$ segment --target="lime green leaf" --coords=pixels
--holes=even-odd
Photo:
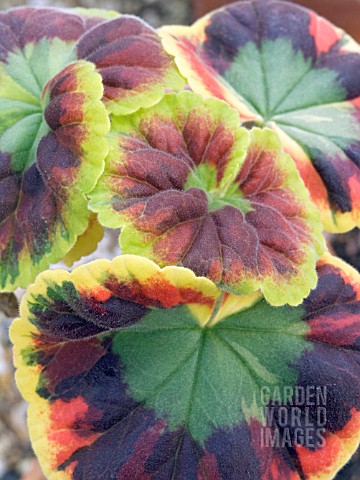
[[[323,241],[318,213],[309,201],[308,194],[290,157],[282,152],[279,140],[270,129],[254,129],[250,132],[240,127],[237,113],[223,102],[213,99],[205,100],[189,91],[175,95],[168,95],[156,106],[124,118],[113,118],[109,152],[104,172],[91,196],[90,208],[99,213],[99,221],[110,228],[123,227],[120,243],[124,253],[143,255],[162,265],[181,265],[191,269],[198,275],[206,276],[231,293],[248,294],[260,288],[269,302],[275,305],[300,303],[316,285],[315,263],[323,248]]]
[[[155,31],[143,22],[133,17],[95,9],[88,10],[80,9],[70,10],[47,8],[22,7],[8,10],[0,15],[0,290],[13,290],[18,286],[27,286],[39,272],[61,259],[72,247],[77,239],[88,227],[89,219],[85,195],[93,188],[102,169],[107,147],[104,137],[109,129],[109,121],[104,106],[121,114],[132,112],[143,106],[152,105],[162,98],[166,89],[182,88],[184,81],[179,74],[171,57],[165,52]]]

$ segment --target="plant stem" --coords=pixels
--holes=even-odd
[[[222,291],[220,295],[217,299],[211,314],[209,318],[203,327],[211,326],[212,323],[215,319],[222,305],[224,298],[226,292]]]

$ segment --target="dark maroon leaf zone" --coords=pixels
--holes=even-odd
[[[85,92],[77,91],[80,89],[76,64],[74,64],[67,67],[50,81],[44,89],[48,96],[48,103],[45,110],[44,115],[46,122],[54,133],[56,138],[60,144],[59,147],[66,146],[69,150],[69,156],[73,152],[80,156],[82,153],[82,143],[86,140],[88,127],[86,120],[84,111],[89,100]]]
[[[304,208],[300,200],[297,200],[293,193],[283,186],[284,178],[284,173],[276,167],[276,156],[273,152],[253,147],[249,151],[243,166],[236,180],[240,190],[249,201],[253,210],[245,215],[246,222],[252,227],[257,236],[256,247],[259,251],[258,263],[262,274],[266,274],[270,270],[276,269],[280,274],[294,273],[294,265],[300,265],[303,260],[303,242],[311,244],[311,238],[306,224]],[[277,234],[280,230],[282,233],[281,237]],[[256,259],[256,251],[253,255]]]
[[[327,189],[329,201],[333,208],[342,212],[351,212],[353,208],[353,200],[351,194],[353,194],[350,189],[349,179],[353,178],[360,182],[360,171],[359,144],[352,144],[343,151],[352,162],[344,161],[343,155],[339,154],[338,156],[334,155],[327,155],[315,148],[310,149],[304,146],[304,148],[309,154],[312,159],[312,163],[322,179]]]
[[[336,266],[320,262],[318,269],[319,283],[303,306],[296,309],[311,329],[308,333],[309,345],[295,365],[297,373],[296,388],[306,391],[313,386],[322,391],[326,420],[320,433],[317,433],[319,403],[299,402],[295,394],[285,402],[271,401],[266,408],[272,412],[265,429],[255,418],[222,428],[215,428],[202,444],[194,440],[184,424],[170,428],[166,418],[130,396],[124,366],[119,356],[114,353],[114,330],[138,323],[149,310],[141,304],[145,298],[137,281],[123,285],[111,275],[100,287],[79,294],[71,281],[47,289],[46,296],[35,297],[30,311],[41,334],[35,341],[30,356],[32,363],[42,368],[37,393],[49,401],[49,411],[55,427],[62,428],[56,416],[57,409],[62,422],[66,418],[66,429],[73,443],[82,445],[68,457],[60,452],[59,458],[67,458],[54,468],[64,470],[71,465],[74,480],[107,480],[111,478],[151,480],[194,480],[236,480],[243,478],[277,480],[281,478],[309,478],[303,470],[302,455],[304,450],[316,453],[324,446],[322,438],[341,431],[350,423],[352,411],[360,410],[360,355],[358,342],[360,323],[360,305],[353,280]],[[74,416],[70,423],[65,413],[73,402],[82,403],[82,413]],[[264,433],[267,429],[281,438],[274,446],[264,444]],[[287,438],[288,445],[282,446],[282,438]],[[89,444],[83,445],[84,438],[90,438]],[[298,410],[294,424],[293,409]],[[111,301],[105,293],[111,291]],[[295,429],[302,431],[301,439]],[[299,454],[298,444],[304,448]]]
[[[56,221],[57,211],[56,206],[57,200],[45,184],[40,169],[35,163],[24,172],[22,180],[21,198],[15,214],[19,225],[26,237],[29,245],[33,245],[35,251],[42,242],[37,240],[50,237],[52,228]],[[39,250],[39,254],[43,253]]]
[[[104,341],[90,339],[68,344],[63,352],[58,344],[37,354],[37,361],[44,366],[43,375],[50,380],[51,390],[41,387],[38,392],[53,404],[60,400],[64,405],[74,399],[81,398],[89,407],[85,415],[76,419],[70,428],[80,432],[90,432],[94,434],[101,434],[90,446],[78,449],[68,460],[58,467],[60,471],[75,462],[74,479],[105,480],[116,478],[132,479],[136,478],[165,480],[169,478],[185,480],[203,475],[201,478],[222,479],[222,478],[237,479],[239,474],[251,471],[254,479],[259,471],[259,462],[255,455],[249,427],[244,423],[230,430],[218,430],[207,439],[205,447],[194,441],[183,426],[173,431],[169,430],[165,420],[157,417],[154,411],[145,407],[127,395],[127,385],[122,381],[123,373],[119,358],[110,351],[111,339],[104,337]],[[61,363],[61,370],[55,367]],[[109,451],[113,452],[109,458]]]
[[[358,346],[356,352],[352,349],[347,350],[334,345],[332,349],[325,343],[316,344],[312,350],[304,352],[297,366],[299,374],[296,388],[298,392],[312,392],[313,396],[307,396],[310,400],[302,402],[301,395],[305,398],[306,394],[295,394],[288,403],[271,402],[268,406],[267,416],[269,424],[267,434],[262,433],[262,438],[275,438],[275,431],[281,443],[286,437],[287,441],[287,449],[282,449],[275,445],[275,449],[282,458],[284,464],[298,472],[301,479],[308,478],[303,471],[297,445],[313,452],[322,449],[331,435],[339,432],[347,426],[352,419],[353,411],[360,411],[360,402],[358,393],[360,386],[360,354]],[[266,455],[266,447],[261,454]]]
[[[36,353],[30,353],[29,362],[39,362],[43,365],[42,384],[38,386],[38,394],[44,397],[54,396],[58,395],[53,387],[66,382],[71,378],[86,374],[106,353],[106,349],[99,343],[98,339],[91,339],[77,343],[76,352],[70,343],[59,344],[50,342],[52,339],[44,334],[41,339],[37,340],[35,344],[41,349]],[[42,341],[47,341],[47,348],[41,351]],[[76,323],[76,318],[71,319],[67,318],[68,323],[72,320]],[[60,363],[63,368],[58,368]],[[64,321],[63,325],[67,324]]]
[[[103,341],[90,339],[68,344],[64,351],[57,345],[37,355],[37,361],[44,366],[43,374],[50,380],[51,390],[40,388],[38,393],[47,398],[51,395],[51,403],[55,405],[59,399],[64,404],[80,397],[88,407],[86,414],[76,420],[69,428],[82,432],[89,432],[100,435],[90,446],[78,449],[58,469],[63,470],[75,461],[74,479],[105,480],[109,478],[164,480],[171,478],[182,480],[195,478],[220,480],[225,478],[236,480],[250,474],[250,478],[259,478],[269,463],[275,462],[280,471],[288,474],[302,469],[295,449],[265,448],[261,447],[261,425],[254,421],[223,429],[216,429],[206,440],[202,446],[191,437],[184,426],[169,431],[165,419],[158,418],[154,411],[143,406],[127,395],[127,385],[122,381],[123,373],[119,358],[110,351],[111,339],[104,337]],[[273,429],[278,428],[276,423],[279,405],[275,407]],[[309,418],[304,409],[300,416],[300,423]],[[293,429],[289,424],[291,440],[295,440]],[[304,423],[304,432],[311,429]],[[61,371],[55,367],[61,363]],[[288,427],[282,426],[280,432]]]
[[[34,316],[34,322],[41,331],[40,343],[44,340],[54,343],[66,340],[79,340],[103,333],[115,328],[122,328],[138,322],[148,311],[147,307],[133,301],[118,297],[109,293],[106,300],[100,302],[96,297],[96,289],[93,293],[89,292],[79,295],[73,283],[69,281],[53,288],[49,287],[47,291],[47,295],[51,302],[41,296],[36,299],[38,303],[32,306],[31,312]]]
[[[79,295],[72,282],[68,281],[47,290],[47,299],[41,295],[37,297],[31,308],[34,322],[41,333],[35,340],[35,348],[30,354],[30,361],[38,363],[44,367],[38,393],[46,398],[50,395],[56,395],[59,384],[61,392],[61,382],[65,382],[75,376],[86,372],[94,366],[98,360],[106,354],[109,343],[106,338],[106,333],[113,329],[123,328],[138,322],[148,312],[147,308],[138,303],[114,296],[99,302],[91,293]],[[104,337],[104,346],[100,339]],[[46,345],[45,349],[41,348]]]
[[[159,284],[152,278],[154,285],[152,289],[148,284],[146,294],[144,290],[144,286],[135,278],[130,282],[121,282],[115,275],[111,274],[104,280],[103,286],[110,292],[112,296],[120,302],[124,302],[124,306],[128,305],[132,320],[130,321],[124,322],[124,326],[132,324],[139,320],[141,316],[147,313],[149,307],[156,307],[161,308],[165,306],[155,294],[155,298],[151,298],[150,293],[160,289],[166,289],[166,284],[160,281]],[[168,300],[171,302],[171,286],[165,294]],[[139,311],[139,316],[135,313]],[[124,312],[126,314],[126,307]]]
[[[136,139],[130,138],[119,138],[119,145],[126,153],[125,163],[116,166],[116,174],[122,177],[122,191],[125,197],[147,197],[154,194],[171,189],[182,190],[185,184],[190,171],[191,160],[187,155],[183,145],[172,148],[172,137],[167,137],[168,148],[164,148],[159,151],[154,146],[150,146]]]
[[[11,164],[11,158],[10,154],[6,153],[0,152],[0,220],[1,226],[8,216],[10,212],[14,211],[17,205],[18,201],[18,196],[21,183],[21,175],[16,173],[12,171]]]
[[[303,320],[309,323],[311,329],[307,337],[314,342],[312,349],[305,350],[297,364],[298,377],[296,389],[305,393],[312,388],[314,392],[320,392],[321,401],[315,399],[302,403],[295,393],[288,403],[271,402],[268,406],[268,427],[273,433],[278,430],[280,439],[289,437],[288,448],[261,448],[261,444],[264,440],[264,431],[260,432],[260,425],[256,422],[251,422],[251,437],[247,443],[253,445],[257,453],[261,458],[261,469],[273,462],[279,470],[277,478],[287,478],[291,471],[297,471],[301,479],[305,478],[296,446],[300,444],[306,449],[313,451],[321,449],[329,436],[343,430],[352,419],[353,411],[360,411],[360,398],[358,394],[360,387],[360,304],[353,286],[344,279],[339,268],[329,264],[323,264],[318,267],[319,281],[317,287],[304,302],[305,310]],[[229,448],[219,444],[216,449],[218,455],[222,448],[227,453]],[[319,404],[324,408],[319,424]],[[223,472],[224,478],[237,478],[227,474]],[[296,421],[294,421],[294,410],[296,410]],[[298,435],[299,431],[303,433],[301,439]],[[260,478],[260,475],[254,476],[250,478]],[[283,415],[285,409],[288,415]],[[207,449],[210,440],[206,442]],[[321,429],[317,428],[321,423]]]
[[[360,411],[360,398],[358,393],[360,388],[360,301],[354,287],[347,280],[339,268],[329,264],[323,264],[318,267],[319,281],[317,287],[304,302],[305,312],[304,320],[311,326],[307,337],[314,343],[314,348],[304,352],[297,365],[298,373],[298,385],[306,389],[307,385],[315,385],[326,392],[326,423],[324,427],[330,432],[334,433],[342,430],[351,419],[351,411]],[[307,414],[312,419],[316,419],[316,405],[308,405],[301,407],[303,410],[301,418],[304,423]]]
[[[341,41],[335,47],[334,45],[327,54],[319,58],[319,59],[315,66],[319,69],[326,68],[337,73],[337,80],[347,93],[346,98],[347,100],[354,99],[360,96],[360,86],[358,80],[360,73],[360,54],[353,52],[346,52],[341,49]]]
[[[331,265],[324,265],[318,266],[319,280],[317,288],[304,302],[306,313],[305,319],[311,327],[308,337],[312,340],[321,340],[324,344],[335,345],[340,345],[350,350],[355,349],[357,352],[360,348],[360,301],[354,287],[341,276],[339,269]]]
[[[55,77],[47,86],[49,102],[45,110],[45,119],[49,127],[53,130],[43,136],[37,147],[35,163],[25,166],[24,172],[12,172],[10,155],[2,154],[2,180],[0,186],[2,223],[0,229],[1,245],[6,245],[2,252],[4,262],[17,264],[21,250],[28,250],[33,264],[37,264],[52,247],[52,238],[59,233],[68,241],[69,235],[67,228],[67,218],[62,216],[69,200],[69,188],[78,178],[82,146],[88,126],[82,123],[84,106],[86,99],[84,94],[76,92],[77,85],[76,70],[70,65],[64,73]],[[9,270],[15,272],[15,268]]]
[[[5,246],[1,253],[1,263],[9,262],[13,270],[16,271],[18,253],[20,252],[24,240],[22,234],[15,228],[13,214],[19,202],[19,192],[21,184],[21,175],[12,171],[11,164],[11,156],[7,153],[0,152],[0,239],[1,244]]]
[[[116,167],[116,174],[121,176],[120,188],[122,196],[113,200],[113,208],[131,218],[136,229],[144,234],[146,241],[153,242],[153,250],[156,258],[160,263],[179,264],[192,269],[196,274],[208,276],[215,282],[236,282],[248,275],[292,275],[296,274],[296,266],[303,262],[304,242],[311,244],[311,237],[304,219],[303,205],[283,186],[284,174],[277,168],[277,153],[272,150],[262,150],[256,146],[250,148],[245,161],[236,180],[239,189],[237,194],[250,202],[253,211],[244,214],[235,206],[225,204],[212,211],[207,194],[202,189],[194,188],[183,191],[187,177],[192,169],[204,162],[217,166],[217,182],[221,181],[233,140],[232,136],[220,126],[211,131],[205,129],[201,117],[196,126],[193,115],[189,115],[185,128],[180,131],[171,123],[165,123],[159,129],[160,120],[142,124],[142,132],[150,146],[137,139],[120,138],[120,148],[124,150],[124,162]],[[203,133],[195,143],[197,128]],[[218,135],[224,137],[224,142],[219,141]],[[119,188],[115,177],[114,188]]]
[[[2,177],[0,181],[0,242],[4,247],[2,251],[3,268],[15,273],[16,268],[8,268],[11,263],[15,267],[19,260],[19,255],[22,250],[27,250],[34,264],[40,261],[44,254],[51,250],[51,240],[57,228],[64,238],[68,238],[68,233],[66,229],[66,222],[62,214],[68,200],[68,192],[66,187],[73,183],[78,169],[79,159],[66,145],[57,138],[52,131],[41,139],[37,149],[36,162],[25,169],[23,173],[12,172],[10,154],[2,154]]]
[[[58,200],[46,186],[40,168],[35,164],[25,170],[22,176],[18,173],[10,173],[0,181],[1,207],[0,243],[4,246],[2,252],[3,268],[7,269],[9,264],[17,264],[18,256],[25,246],[28,250],[35,264],[49,247],[48,240],[52,233],[57,216],[57,204]]]
[[[85,416],[84,423],[91,424],[93,432],[105,432],[96,441],[96,451],[92,452],[86,448],[77,451],[60,469],[65,468],[74,461],[78,462],[74,472],[74,479],[82,478],[85,473],[95,479],[116,478],[123,469],[142,468],[151,454],[159,435],[163,432],[165,425],[164,420],[156,420],[155,413],[143,407],[126,394],[126,386],[121,379],[121,368],[118,357],[108,352],[106,356],[102,357],[86,375],[71,378],[79,383],[75,393],[72,389],[68,389],[65,399],[70,400],[80,395],[84,400],[86,404],[91,405],[93,410],[102,412],[101,418],[93,420]],[[58,387],[59,398],[65,400],[61,390],[66,388],[66,381]],[[110,451],[108,447],[116,449],[110,459],[106,452]]]
[[[49,265],[50,261],[56,261],[75,240],[76,234],[81,234],[86,225],[86,210],[80,211],[85,201],[83,190],[92,188],[89,178],[80,171],[83,158],[88,152],[86,142],[89,136],[89,110],[96,107],[94,95],[86,88],[82,88],[87,80],[81,73],[84,63],[71,64],[54,77],[54,73],[73,58],[71,51],[73,45],[85,32],[105,20],[95,15],[91,18],[62,9],[23,7],[9,10],[0,15],[0,61],[8,82],[5,92],[8,120],[21,137],[13,143],[6,143],[6,135],[2,137],[3,149],[11,153],[0,153],[3,172],[0,201],[1,287],[8,288],[18,283],[25,284],[33,279],[35,274]],[[76,225],[71,222],[71,213],[80,219]],[[33,125],[28,112],[36,112]],[[20,116],[11,120],[12,109]],[[14,78],[14,93],[9,94],[11,85]],[[98,117],[99,128],[105,128],[100,124],[104,118]],[[20,273],[26,270],[26,274],[20,279]],[[48,77],[54,78],[44,86]],[[66,61],[66,50],[70,55]],[[23,123],[17,131],[19,121]],[[88,64],[89,74],[92,68]],[[42,110],[45,116],[41,120]]]
[[[360,387],[360,354],[359,347],[354,345],[347,349],[342,346],[330,348],[326,342],[322,345],[317,345],[314,349],[309,352],[304,353],[298,364],[299,377],[298,378],[298,385],[305,388],[308,385],[315,385],[319,388],[326,388],[327,404],[327,411],[325,428],[332,433],[342,430],[351,419],[351,409],[360,411],[360,401],[358,392]],[[314,406],[312,411],[310,407],[310,417],[316,420],[316,406]],[[302,418],[304,422],[306,416],[304,411]],[[313,369],[312,370],[310,379],[309,368]]]
[[[264,442],[266,446],[266,439],[265,432],[270,432],[273,436],[275,431],[276,423],[272,426],[267,425],[265,428],[262,424],[255,420],[250,421],[251,442],[257,457],[262,459],[261,460],[259,468],[261,473],[258,478],[266,478],[266,480],[273,480],[293,478],[298,478],[304,480],[301,467],[298,462],[296,455],[294,455],[294,449],[290,447],[282,449],[275,444],[274,447],[269,448],[269,447],[264,448]]]
[[[123,15],[117,19],[105,22],[90,31],[81,38],[77,45],[77,55],[79,59],[85,59],[95,64],[103,79],[104,87],[104,96],[108,99],[117,99],[122,96],[126,96],[128,92],[134,89],[146,89],[146,84],[161,80],[165,70],[170,66],[171,59],[165,53],[162,48],[161,43],[155,31],[139,19],[127,15]]]
[[[169,155],[174,156],[186,165],[193,168],[205,163],[216,168],[217,172],[217,182],[219,183],[223,176],[225,168],[231,156],[235,141],[235,136],[227,124],[221,119],[214,121],[210,113],[201,108],[193,108],[185,117],[184,113],[176,112],[177,116],[176,121],[172,119],[167,118],[157,115],[152,118],[142,120],[139,126],[139,130],[150,147],[158,151],[165,152]],[[178,176],[182,180],[182,172],[179,160],[177,164],[180,169]]]
[[[81,92],[71,91],[71,84],[76,81],[76,76],[70,72],[63,76],[61,74],[60,78],[55,77],[56,81],[50,86],[50,102],[46,108],[44,114],[45,119],[49,126],[54,131],[56,131],[68,124],[72,125],[82,123],[84,116],[83,108],[87,99],[85,93]],[[78,142],[81,143],[81,137]]]
[[[260,470],[251,445],[248,426],[244,423],[230,431],[218,430],[207,440],[205,448],[191,438],[184,426],[169,430],[165,419],[158,418],[154,411],[145,407],[128,395],[120,358],[111,351],[113,336],[108,331],[137,322],[148,309],[139,304],[115,297],[110,301],[99,301],[88,293],[79,295],[71,282],[64,282],[59,286],[47,289],[47,299],[41,296],[35,297],[31,311],[42,334],[35,340],[34,349],[30,354],[31,363],[42,366],[41,380],[38,386],[38,394],[49,400],[54,415],[57,408],[66,408],[67,403],[80,400],[87,406],[85,414],[76,417],[68,428],[83,439],[88,435],[94,435],[91,446],[77,449],[58,469],[63,470],[75,461],[74,479],[86,478],[90,480],[116,478],[166,479],[170,478],[188,480],[202,474],[207,478],[222,479],[224,474],[235,479],[239,473],[251,470],[255,474]],[[110,277],[106,287],[123,296],[134,297],[138,290],[134,284],[120,290],[120,284]]]
[[[88,18],[62,10],[50,8],[44,8],[40,9],[31,7],[21,7],[0,14],[0,61],[6,62],[9,53],[18,50],[23,50],[26,45],[30,43],[36,43],[45,38],[50,40],[54,38],[59,38],[64,41],[74,42],[90,28],[104,20],[96,17]]]
[[[239,49],[249,42],[256,43],[259,48],[263,39],[275,40],[279,38],[286,38],[292,45],[295,50],[301,49],[306,57],[316,57],[316,51],[313,38],[309,36],[310,17],[304,9],[278,1],[253,0],[235,4],[218,13],[214,14],[206,30],[207,39],[205,45],[205,50],[208,60],[220,56],[225,63],[218,62],[213,65],[221,74],[228,68],[226,61],[231,62]],[[261,28],[261,37],[257,34]]]
[[[37,152],[37,166],[40,171],[48,189],[52,192],[54,197],[64,202],[67,200],[68,194],[66,190],[67,186],[71,185],[76,177],[80,163],[79,157],[69,148],[61,142],[60,142],[55,133],[49,132],[46,136],[42,138],[39,144]],[[59,207],[62,205],[59,202]]]
[[[268,465],[273,462],[284,475],[298,471],[300,478],[306,478],[301,473],[301,464],[295,448],[261,448],[261,425],[253,420],[249,425],[244,422],[231,428],[214,430],[202,446],[193,440],[184,427],[169,431],[164,419],[158,418],[153,410],[146,408],[127,395],[127,384],[122,382],[123,374],[118,357],[109,351],[110,340],[105,338],[102,343],[92,340],[84,340],[80,343],[68,345],[64,351],[55,346],[47,352],[48,359],[39,355],[37,360],[44,364],[46,376],[51,376],[52,392],[41,389],[40,393],[46,397],[51,395],[51,404],[60,399],[64,404],[80,397],[88,406],[87,413],[70,427],[76,431],[101,435],[88,447],[80,448],[64,463],[57,468],[61,470],[75,462],[74,479],[104,480],[110,478],[139,478],[153,480],[166,480],[170,478],[185,480],[192,478],[231,479],[236,480],[241,476],[260,479],[260,474],[265,472]],[[330,351],[330,359],[320,347],[319,354],[323,362],[319,369],[319,378],[308,378],[300,376],[299,386],[305,387],[319,380],[319,386],[328,385],[328,420],[326,426],[330,431],[339,431],[349,420],[348,411],[342,402],[349,401],[353,404],[358,389],[353,386],[350,390],[348,380],[337,389],[339,372],[330,372],[326,361],[334,362]],[[299,406],[298,427],[304,432],[309,431],[308,442],[303,445],[312,450],[322,447],[314,442],[311,433],[312,427],[308,425],[309,419],[316,422],[316,408]],[[291,405],[275,405],[270,405],[274,410],[272,429],[278,429],[281,435],[287,429],[291,445],[296,445],[296,435],[294,425],[278,424],[279,408],[294,409]],[[308,356],[303,370],[308,372],[319,359]],[[55,365],[60,362],[68,368],[57,371]],[[340,354],[335,360],[342,360]],[[50,362],[56,355],[56,361]],[[325,374],[325,381],[320,381]],[[339,368],[345,364],[340,363]]]
[[[160,192],[173,189],[178,190],[183,190],[191,169],[195,168],[202,163],[206,163],[217,168],[217,182],[221,181],[234,141],[232,133],[221,123],[211,128],[213,120],[203,113],[195,111],[190,112],[186,120],[180,119],[185,123],[181,127],[176,124],[174,120],[157,116],[149,120],[143,120],[138,128],[145,139],[130,137],[119,137],[119,148],[125,152],[124,162],[116,166],[115,173],[122,177],[122,196],[126,198],[137,197],[135,198],[147,197]],[[115,207],[119,211],[126,207],[126,202]]]
[[[352,143],[344,149],[344,152],[354,165],[360,169],[360,141],[358,141]],[[360,120],[360,111],[359,110],[356,117],[359,122]]]
[[[318,33],[313,25],[314,18],[312,12],[294,4],[275,0],[252,0],[236,3],[213,15],[210,22],[205,30],[206,38],[203,49],[199,54],[203,61],[221,74],[226,72],[240,49],[250,42],[255,43],[260,49],[262,43],[267,40],[273,41],[279,39],[287,39],[295,51],[301,51],[305,58],[311,59],[314,69],[320,69],[327,68],[337,73],[337,80],[347,93],[344,99],[352,99],[360,96],[360,88],[358,80],[360,73],[360,55],[356,53],[343,51],[341,39],[327,44],[328,39],[320,39],[314,38]],[[319,42],[324,41],[324,48],[319,49]]]

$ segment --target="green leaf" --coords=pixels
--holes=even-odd
[[[360,48],[348,35],[311,11],[291,3],[274,0],[250,0],[232,4],[203,17],[190,27],[164,26],[160,31],[166,50],[176,58],[176,63],[194,92],[223,99],[238,110],[243,121],[271,128],[279,134],[284,148],[293,158],[313,200],[321,212],[323,224],[326,230],[336,232],[345,231],[360,225],[360,159],[359,88]]]
[[[238,113],[217,99],[205,99],[190,92],[168,95],[156,106],[127,117],[112,119],[112,134],[109,139],[110,149],[104,172],[91,195],[89,207],[99,214],[99,223],[112,228],[123,227],[120,239],[122,252],[146,256],[161,265],[181,265],[191,269],[198,275],[206,276],[231,293],[248,294],[260,288],[266,298],[272,305],[299,304],[316,284],[315,262],[323,249],[323,239],[318,215],[290,157],[283,152],[278,138],[271,130],[254,128],[250,133],[239,125]]]
[[[331,479],[357,448],[360,438],[360,356],[359,348],[360,304],[360,274],[327,253],[318,263],[319,285],[300,306],[274,308],[257,294],[247,297],[237,297],[220,292],[210,280],[194,276],[190,270],[178,267],[160,268],[145,258],[125,255],[110,261],[100,260],[78,268],[71,273],[59,270],[44,272],[28,291],[21,307],[21,319],[16,320],[11,329],[11,338],[14,343],[18,385],[29,404],[29,427],[33,445],[45,474],[54,480],[107,480],[111,478],[135,478],[153,480],[236,480],[240,478],[283,480]]]
[[[178,72],[172,59],[163,49],[159,38],[152,28],[134,17],[98,10],[21,7],[0,14],[0,284],[0,290],[10,291],[19,286],[25,287],[32,282],[38,273],[63,258],[88,227],[90,215],[85,195],[93,188],[103,167],[103,160],[107,153],[107,145],[103,137],[109,132],[109,120],[104,106],[121,114],[133,112],[143,106],[152,105],[161,99],[168,88],[182,88],[184,81]]]

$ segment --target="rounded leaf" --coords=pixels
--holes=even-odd
[[[107,113],[101,101],[103,89],[100,75],[94,71],[94,65],[83,60],[67,66],[45,86],[41,105],[27,111],[14,100],[3,100],[2,106],[8,101],[5,114],[12,124],[3,133],[0,142],[0,290],[13,290],[18,286],[25,287],[32,282],[38,273],[59,260],[70,250],[76,239],[87,227],[90,213],[87,209],[87,199],[85,194],[92,190],[103,168],[103,164],[108,148],[105,138],[110,126]],[[13,108],[19,112],[19,117],[12,114]]]
[[[109,129],[109,120],[101,100],[110,109],[122,114],[132,112],[143,106],[155,104],[164,94],[164,90],[183,86],[183,81],[170,56],[166,54],[155,31],[142,21],[130,16],[119,17],[116,13],[99,10],[42,8],[22,7],[8,10],[0,15],[0,290],[13,290],[19,285],[25,287],[34,279],[37,273],[60,259],[70,250],[76,239],[87,228],[89,216],[84,195],[93,188],[102,169],[108,146],[103,138]]]
[[[164,45],[168,52],[175,56],[179,68],[195,92],[224,99],[238,110],[243,121],[267,126],[275,130],[280,135],[284,148],[295,160],[302,177],[321,213],[324,226],[328,231],[341,232],[360,225],[360,83],[360,46],[342,31],[311,11],[293,4],[276,0],[248,0],[239,2],[216,11],[201,19],[190,27],[165,27],[160,30]]]
[[[321,225],[316,211],[290,157],[283,152],[277,136],[269,129],[254,129],[250,132],[240,127],[237,112],[217,99],[204,99],[190,92],[167,95],[157,106],[120,119],[113,118],[109,153],[104,171],[91,196],[89,207],[99,213],[99,223],[115,228],[123,226],[120,241],[122,252],[146,256],[161,265],[181,265],[191,269],[198,275],[206,276],[231,293],[248,294],[260,288],[269,302],[275,305],[300,303],[316,285],[315,263],[323,248]]]
[[[160,38],[154,29],[138,18],[127,15],[123,15],[115,19],[101,24],[86,33],[77,43],[74,52],[77,58],[85,59],[94,63],[102,77],[104,86],[104,95],[103,100],[108,110],[118,115],[130,114],[141,107],[145,108],[156,104],[164,95],[166,91],[181,90],[185,84],[176,67],[173,58],[168,55],[163,48]]]
[[[28,291],[21,305],[21,317],[11,327],[11,338],[14,343],[18,385],[28,403],[30,435],[45,474],[53,480],[107,480],[111,478],[135,478],[151,480],[224,480],[244,478],[268,480],[301,480],[331,479],[357,448],[360,438],[360,274],[327,253],[318,263],[319,282],[315,291],[298,307],[271,307],[257,294],[247,297],[235,297],[220,291],[208,279],[195,277],[191,271],[177,267],[160,268],[145,258],[125,255],[111,261],[99,260],[68,273],[60,270],[43,273]]]

